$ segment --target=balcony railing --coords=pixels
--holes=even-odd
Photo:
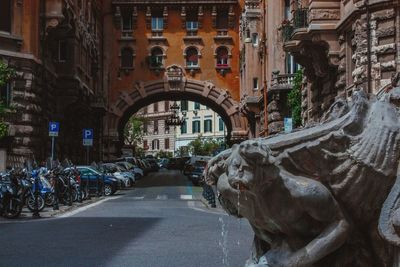
[[[284,43],[285,42],[290,41],[293,33],[294,29],[292,24],[283,24],[281,28],[282,39]]]
[[[289,90],[291,90],[293,86],[293,82],[295,75],[296,74],[279,74],[279,71],[276,71],[272,73],[271,87],[269,91]]]
[[[294,29],[303,28],[309,27],[308,26],[308,8],[301,8],[295,10],[293,16],[293,25]]]

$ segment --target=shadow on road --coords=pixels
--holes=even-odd
[[[109,217],[73,217],[35,223],[30,223],[22,224],[10,224],[2,225],[2,233],[0,237],[0,244],[3,244],[0,254],[0,266],[102,266],[103,263],[111,259],[125,247],[129,243],[135,242],[135,240],[160,223],[161,218],[139,218],[119,217],[115,218]],[[54,253],[47,253],[51,250]]]

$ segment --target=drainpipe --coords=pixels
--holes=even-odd
[[[369,94],[372,93],[371,82],[371,71],[372,67],[371,60],[371,34],[370,17],[369,0],[365,0],[366,17],[367,31],[367,76],[367,91]]]
[[[263,77],[263,82],[264,92],[263,90],[264,96],[264,136],[268,136],[268,112],[267,108],[268,104],[267,83],[267,73],[266,75],[267,69],[267,48],[266,44],[267,40],[266,33],[266,21],[265,23],[266,17],[266,1],[268,0],[264,0],[262,1],[263,5],[262,7],[263,9],[263,41],[262,41],[264,53],[263,54],[263,73],[264,79]]]

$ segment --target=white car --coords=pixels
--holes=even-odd
[[[116,162],[117,165],[125,170],[127,170],[135,174],[135,178],[137,179],[141,179],[144,175],[144,173],[142,169],[137,166],[132,164],[128,162]]]

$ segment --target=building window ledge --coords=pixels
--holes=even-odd
[[[11,45],[15,46],[15,51],[20,51],[22,46],[23,40],[21,37],[13,35],[9,33],[0,31],[0,44],[5,44],[9,43],[9,45]]]

